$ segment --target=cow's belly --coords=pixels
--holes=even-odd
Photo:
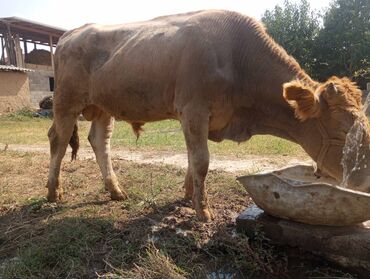
[[[134,122],[148,122],[176,118],[176,114],[174,110],[173,100],[174,92],[170,86],[166,86],[155,84],[151,84],[147,82],[132,82],[122,82],[116,86],[107,83],[107,87],[101,86],[99,91],[96,91],[92,94],[91,99],[92,103],[113,116],[118,120],[122,120]]]

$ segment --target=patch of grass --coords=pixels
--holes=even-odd
[[[23,118],[20,120],[15,120],[6,116],[0,117],[0,143],[7,144],[41,145],[48,145],[49,143],[47,135],[48,131],[52,124],[52,120],[47,118]],[[87,137],[89,126],[89,122],[81,122],[79,131],[81,136],[82,146],[86,145],[88,144]]]
[[[132,131],[131,126],[124,122],[116,122],[115,129],[111,140],[113,148],[127,148],[137,150],[157,150],[179,152],[186,152],[186,147],[184,137],[179,122],[172,120],[148,123],[144,126],[144,130],[138,141]],[[231,141],[224,141],[221,143],[216,143],[209,141],[209,147],[211,154],[239,157],[252,154],[265,155],[300,155],[304,154],[300,146],[282,139],[271,136],[255,136],[247,142],[239,144]],[[7,144],[48,145],[47,133],[52,123],[52,120],[43,118],[31,118],[27,117],[15,118],[11,116],[4,116],[0,118],[0,143]],[[87,137],[90,126],[90,122],[84,121],[79,121],[79,128],[80,140],[83,147],[90,146],[88,142]]]
[[[161,278],[172,279],[186,279],[187,273],[177,266],[173,262],[170,257],[166,255],[152,244],[149,244],[144,256],[140,257],[139,263],[135,265],[133,269],[129,271],[122,270],[113,268],[114,272],[106,274],[99,276],[99,278],[112,279],[157,279]]]
[[[26,107],[12,113],[7,114],[1,117],[0,119],[3,119],[15,121],[26,121],[31,119],[34,118],[35,112],[35,110],[31,108]]]
[[[125,123],[117,123],[112,139],[112,145],[116,147],[123,146],[132,148],[133,147],[185,152],[186,152],[186,147],[184,138],[179,121],[169,120],[152,123],[147,123],[144,127],[144,131],[136,143],[136,137],[133,136],[130,126]],[[254,136],[250,141],[240,144],[226,140],[220,143],[209,141],[209,149],[212,154],[225,155],[230,155],[238,157],[251,154],[268,155],[274,154],[295,155],[301,155],[304,151],[297,145],[276,137],[270,136]]]
[[[42,235],[33,237],[31,242],[22,243],[18,251],[17,260],[9,262],[4,268],[3,273],[3,278],[76,278],[80,278],[89,273],[89,261],[94,253],[99,253],[91,248],[96,247],[96,243],[102,238],[104,234],[109,233],[109,229],[112,225],[107,221],[103,220],[90,222],[87,220],[75,218],[71,219],[67,219],[56,222],[50,222],[48,227],[44,230]]]
[[[36,211],[42,208],[42,207],[47,201],[46,197],[32,197],[27,200],[27,204],[29,205],[29,209],[33,211]]]

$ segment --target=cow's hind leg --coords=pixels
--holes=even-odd
[[[60,176],[60,171],[61,163],[66,151],[68,145],[74,132],[74,127],[76,124],[77,116],[71,115],[66,113],[66,114],[62,116],[58,115],[54,115],[54,120],[52,126],[49,130],[48,134],[50,145],[50,160],[49,173],[47,185],[48,191],[47,199],[51,202],[55,202],[61,199],[63,191]],[[76,153],[76,150],[73,151]]]
[[[110,139],[113,131],[114,125],[114,118],[107,114],[102,112],[94,119],[93,119],[91,127],[88,138],[96,156],[96,159],[102,173],[103,178],[105,187],[110,193],[112,200],[122,200],[127,198],[127,194],[119,188],[118,181],[113,169],[111,161],[110,146]]]
[[[207,222],[211,220],[211,213],[208,206],[208,202],[205,184],[205,179],[208,171],[209,163],[209,153],[207,144],[208,136],[208,127],[209,115],[205,114],[198,114],[192,109],[188,109],[183,111],[181,119],[181,122],[185,137],[189,159],[189,168],[185,182],[186,192],[188,196],[192,191],[192,202],[198,218],[201,221]],[[192,177],[192,185],[189,181]]]

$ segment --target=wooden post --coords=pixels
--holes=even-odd
[[[27,46],[27,42],[25,38],[23,38],[24,48],[24,63],[25,61],[24,65],[26,63],[28,54]]]
[[[4,39],[5,38],[1,37],[1,53],[0,62],[4,62],[2,63],[5,64],[5,52]]]
[[[54,71],[54,64],[53,49],[53,40],[51,34],[49,37],[50,49],[51,59],[51,63],[53,71]]]
[[[18,34],[15,34],[14,37],[14,46],[16,58],[16,66],[20,67],[24,67],[24,61],[22,51],[20,45],[20,39]]]
[[[4,22],[1,22],[0,23],[4,23],[3,24],[5,28],[5,34],[3,34],[4,36],[5,46],[7,54],[8,60],[8,64],[12,65],[17,66],[16,55],[15,50],[15,46],[12,34],[11,35],[10,25]]]

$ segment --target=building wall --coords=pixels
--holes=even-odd
[[[28,74],[30,82],[30,90],[31,104],[35,107],[39,108],[39,103],[44,97],[48,96],[53,95],[53,91],[50,91],[50,85],[49,78],[54,77],[54,73],[52,67],[43,65],[26,64],[26,68],[35,70],[33,72],[29,72]]]
[[[10,112],[15,111],[24,107],[30,106],[30,100],[29,79],[26,73],[21,72],[9,71],[0,71],[0,113]]]

